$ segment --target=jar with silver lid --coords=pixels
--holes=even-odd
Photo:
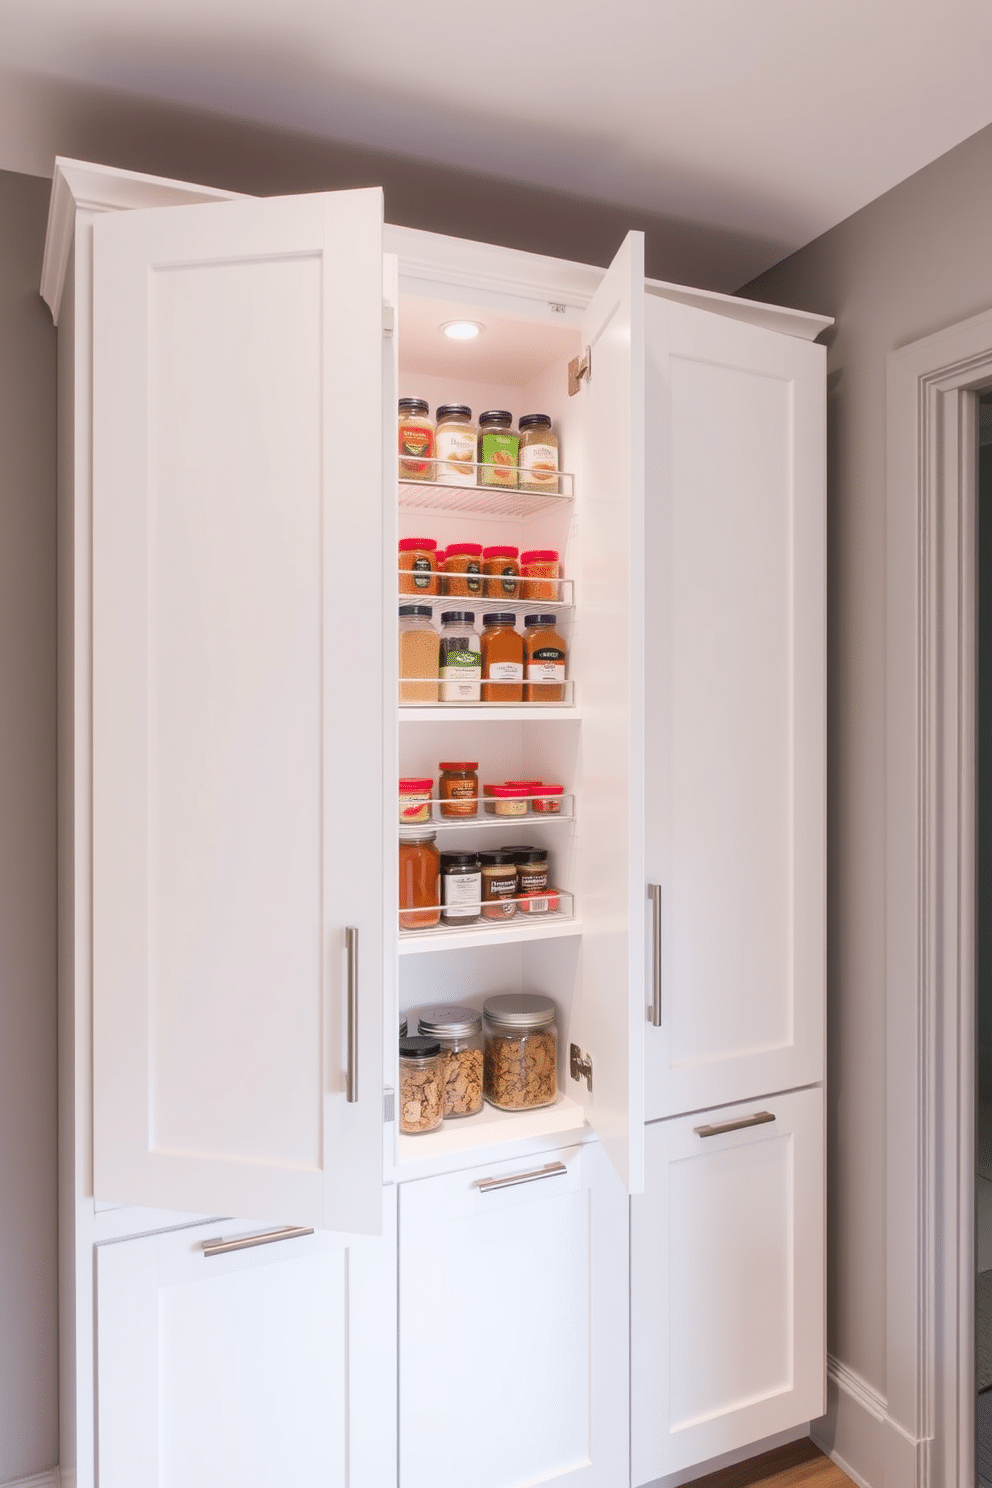
[[[550,1105],[558,1099],[556,1006],[551,998],[537,994],[514,993],[495,996],[486,1000],[483,1009],[485,1038],[484,1057],[484,1095],[492,1105],[505,1110],[521,1110]]]
[[[422,1036],[437,1040],[440,1044],[445,1067],[444,1118],[474,1115],[483,1108],[483,1042],[481,1013],[472,1008],[455,1005],[440,1005],[424,1009],[419,1020],[419,1031]]]
[[[402,1133],[419,1134],[435,1130],[442,1124],[444,1112],[444,1066],[440,1043],[432,1039],[420,1037],[406,1037],[399,1040],[399,1128]]]

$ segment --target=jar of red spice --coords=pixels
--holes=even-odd
[[[561,566],[557,550],[527,550],[520,555],[520,571],[521,575],[520,594],[521,599],[530,600],[559,601],[560,593]]]
[[[412,594],[435,595],[439,593],[439,583],[437,575],[436,540],[412,537],[399,540],[399,594]]]
[[[490,546],[483,549],[483,568],[484,580],[483,593],[485,598],[494,599],[503,597],[514,598],[518,597],[520,569],[518,548],[513,546]]]
[[[532,791],[531,810],[539,814],[561,814],[561,798],[564,792],[564,786],[560,784],[552,784],[542,783],[535,786]]]
[[[482,545],[475,543],[456,543],[448,546],[445,552],[442,581],[442,593],[451,596],[481,595],[483,581],[481,576],[482,554]]]

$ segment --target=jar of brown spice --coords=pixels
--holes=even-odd
[[[523,701],[524,638],[515,630],[515,614],[498,612],[484,615],[481,642],[482,668],[481,698],[482,702],[510,703]]]

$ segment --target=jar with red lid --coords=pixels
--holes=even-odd
[[[443,595],[454,596],[481,595],[483,582],[481,574],[482,554],[482,545],[475,543],[456,543],[448,546],[445,553],[441,590]]]
[[[438,595],[439,583],[437,575],[437,542],[431,539],[412,537],[399,540],[399,594]]]
[[[475,817],[478,813],[478,762],[460,761],[443,761],[439,763],[440,775],[438,789],[441,816],[447,818]]]
[[[527,550],[520,555],[520,571],[521,575],[520,598],[526,600],[558,601],[560,594],[559,580],[562,575],[558,550]]]
[[[532,797],[531,806],[532,811],[538,814],[561,814],[561,798],[564,792],[564,785],[558,784],[541,783],[535,785],[531,793]]]
[[[409,826],[430,820],[433,785],[433,778],[401,777],[399,781],[399,822],[401,826]]]
[[[518,598],[520,569],[518,548],[514,546],[490,546],[483,549],[483,592],[485,599]]]
[[[493,810],[496,815],[502,817],[519,817],[527,815],[529,788],[509,785],[497,785],[488,788],[493,800]]]

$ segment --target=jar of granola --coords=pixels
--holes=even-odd
[[[483,1108],[483,1040],[481,1014],[473,1008],[451,1005],[442,1005],[424,1009],[419,1018],[419,1035],[438,1041],[440,1045],[445,1074],[444,1118],[456,1118],[475,1114]]]
[[[435,1039],[420,1037],[406,1037],[399,1040],[399,1128],[402,1133],[419,1134],[435,1130],[442,1124],[444,1113],[444,1067],[440,1043]]]
[[[511,993],[491,997],[484,1002],[483,1013],[485,1038],[484,1061],[484,1093],[487,1100],[499,1109],[519,1110],[551,1105],[558,1098],[556,1006],[551,998],[535,994]]]

